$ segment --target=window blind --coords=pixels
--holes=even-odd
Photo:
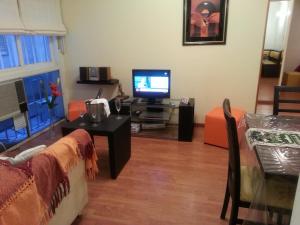
[[[66,29],[62,21],[61,11],[60,0],[18,0],[21,19],[24,25],[25,30],[37,34],[46,34],[51,35],[62,36],[66,34]]]
[[[19,13],[18,2],[17,0],[0,0],[0,34],[15,33],[24,33],[24,26],[22,22],[21,21]]]
[[[1,83],[0,86],[0,121],[1,121],[10,117],[12,117],[20,113],[19,103],[16,88],[14,80],[13,82]]]

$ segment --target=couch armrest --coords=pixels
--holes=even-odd
[[[83,209],[88,201],[88,197],[87,184],[85,172],[85,162],[81,159],[78,164],[73,168],[69,171],[68,175],[70,182],[70,192],[62,201],[56,210],[55,214],[53,216],[50,220],[48,225],[69,225],[75,220],[77,216],[81,214]]]
[[[300,86],[300,72],[292,71],[290,72],[285,72],[283,76],[282,84],[284,85],[291,86]]]
[[[286,72],[288,76],[300,76],[300,72],[294,71],[290,71],[292,72]]]

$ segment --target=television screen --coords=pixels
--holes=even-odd
[[[132,71],[133,91],[133,96],[135,97],[148,98],[169,98],[170,96],[170,70],[136,70],[136,69]]]

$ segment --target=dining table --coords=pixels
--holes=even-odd
[[[246,128],[245,137],[248,149],[255,156],[257,164],[257,170],[259,170],[262,178],[260,184],[256,186],[255,196],[253,198],[250,208],[248,218],[250,221],[255,219],[260,218],[261,224],[270,224],[270,220],[274,219],[274,215],[269,213],[267,202],[267,184],[269,179],[279,178],[284,183],[288,182],[295,186],[295,190],[296,190],[298,179],[300,172],[300,116],[272,115],[263,115],[250,113],[246,113],[244,121],[244,124]],[[288,213],[284,224],[289,224],[291,214]],[[264,212],[263,214],[257,211],[258,205],[260,208],[264,205]],[[247,225],[251,223],[244,222],[243,225]]]
[[[298,116],[267,115],[253,114],[248,113],[245,117],[247,130],[249,131],[258,132],[262,131],[265,136],[257,138],[256,139],[253,147],[249,142],[249,136],[246,132],[246,137],[249,147],[255,151],[258,162],[263,173],[266,177],[274,175],[280,176],[284,176],[291,179],[298,179],[300,171],[300,117]]]

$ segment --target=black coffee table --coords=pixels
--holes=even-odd
[[[119,174],[131,156],[131,133],[130,116],[122,115],[122,119],[116,119],[117,115],[112,115],[99,123],[95,124],[91,123],[85,118],[79,118],[71,122],[64,122],[61,127],[63,136],[64,136],[75,130],[80,128],[86,130],[91,136],[93,139],[93,136],[108,136],[109,151],[109,155],[110,167],[111,178],[116,179]],[[80,124],[85,121],[86,125],[84,127]]]

